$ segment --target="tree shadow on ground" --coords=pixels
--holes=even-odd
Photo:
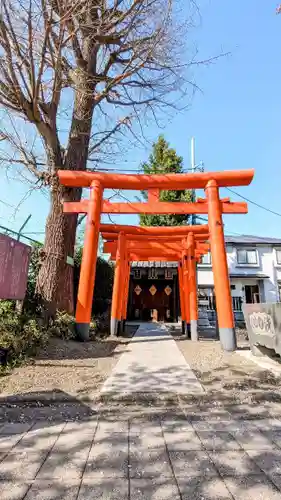
[[[247,386],[237,389],[237,380],[249,381],[244,371],[226,365],[221,368],[197,374],[204,382],[205,392],[192,394],[193,378],[189,381],[185,370],[173,365],[148,370],[140,363],[133,363],[124,374],[115,374],[116,380],[115,392],[105,395],[98,400],[86,403],[61,391],[54,401],[54,392],[33,393],[0,399],[0,418],[3,423],[14,421],[28,427],[0,428],[0,477],[0,497],[4,499],[3,484],[8,492],[19,484],[24,494],[16,497],[30,500],[36,498],[74,498],[80,500],[96,498],[121,498],[125,500],[160,498],[164,500],[197,500],[204,498],[211,500],[251,500],[259,497],[274,500],[280,497],[278,488],[281,484],[281,421],[270,419],[281,416],[280,405],[274,405],[272,401],[244,400],[244,395],[256,395],[256,387]],[[277,393],[270,380],[255,375],[261,394]],[[228,370],[233,369],[233,385],[219,392],[212,384],[225,379]],[[176,388],[190,383],[190,393],[186,395],[177,393]],[[165,393],[158,390],[166,383],[169,388]],[[139,388],[147,386],[148,393],[138,392]],[[128,394],[128,386],[134,389]]]
[[[127,404],[140,400],[152,405],[161,403],[176,404],[178,398],[184,404],[194,403],[199,404],[211,404],[215,402],[215,407],[222,407],[226,404],[238,405],[248,401],[252,404],[264,402],[281,402],[281,380],[276,378],[267,371],[259,370],[249,374],[228,364],[210,371],[197,371],[193,372],[186,370],[186,365],[180,366],[154,367],[148,369],[141,361],[130,364],[127,373],[114,371],[114,379],[107,389],[100,396],[100,400],[105,402],[120,401]],[[198,384],[193,374],[194,372],[202,386],[203,390],[199,391]]]
[[[126,351],[126,346],[130,341],[138,327],[130,325],[127,325],[123,336],[117,337],[111,337],[107,335],[103,338],[97,337],[88,342],[80,342],[72,340],[65,340],[54,337],[51,338],[47,346],[39,350],[35,359],[36,361],[43,360],[60,360],[65,359],[69,360],[92,359],[119,356],[121,353]]]
[[[100,498],[132,500],[158,498],[162,500],[197,500],[204,498],[211,500],[251,500],[259,497],[274,500],[281,496],[278,488],[281,484],[281,422],[264,420],[265,413],[255,414],[255,421],[249,406],[244,405],[243,418],[236,418],[230,414],[226,417],[226,411],[204,413],[199,405],[195,403],[185,408],[175,405],[169,409],[156,408],[147,413],[138,412],[136,417],[128,406],[124,412],[121,404],[114,412],[111,408],[101,407],[94,410],[74,398],[69,398],[68,406],[76,405],[76,412],[70,412],[56,404],[51,415],[46,411],[47,407],[32,407],[33,413],[29,413],[30,408],[10,408],[18,424],[5,424],[0,430],[0,446],[2,453],[0,457],[0,494],[3,500],[16,491],[18,499],[48,498],[53,500],[71,498],[80,500]],[[53,397],[51,393],[45,393],[46,399]],[[63,399],[68,400],[66,393]]]
[[[246,395],[254,401],[281,401],[281,377],[277,377],[267,370],[260,369],[248,373],[243,370],[226,363],[219,368],[215,368],[210,371],[203,371],[195,370],[196,375],[207,391],[230,391],[230,393],[236,393],[241,399],[241,396]]]
[[[87,342],[79,342],[71,340],[64,340],[56,338],[51,338],[47,346],[39,350],[36,356],[36,361],[41,360],[63,360],[61,359],[69,360],[92,359],[96,358],[113,357],[118,355],[122,352],[125,352],[127,342],[117,338],[108,338],[103,340],[99,339]],[[114,352],[119,345],[121,349],[118,351]],[[123,345],[125,349],[122,349]]]

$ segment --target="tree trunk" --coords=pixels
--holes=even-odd
[[[63,201],[78,201],[81,196],[81,189],[67,189],[60,186],[52,191],[51,196],[51,206],[46,226],[46,232],[44,249],[41,255],[41,264],[37,282],[36,292],[42,297],[46,309],[50,314],[54,314],[56,309],[64,310],[70,313],[74,312],[73,279],[73,266],[67,262],[67,257],[73,257],[74,251],[77,220],[77,215],[63,214]]]
[[[73,257],[75,242],[77,222],[77,214],[63,214],[63,201],[77,201],[81,199],[82,190],[63,187],[54,182],[51,188],[51,206],[47,222],[44,249],[42,253],[42,262],[38,276],[36,290],[41,297],[49,313],[54,314],[56,309],[64,310],[72,314],[74,310],[73,277],[73,266],[67,263],[67,257]],[[83,88],[83,81],[79,81],[80,87],[76,92],[68,146],[63,160],[56,158],[54,172],[59,168],[67,170],[86,170],[93,112],[94,110],[93,89],[86,83]]]

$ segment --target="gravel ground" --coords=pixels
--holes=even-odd
[[[41,393],[41,398],[49,398],[57,400],[67,400],[70,396],[82,399],[94,397],[103,382],[107,377],[125,349],[128,340],[111,339],[101,340],[85,343],[69,341],[53,338],[45,349],[38,352],[37,356],[26,365],[13,370],[9,375],[0,378],[0,397],[4,397],[12,395],[23,395],[31,400]]]
[[[281,378],[275,376],[267,370],[263,370],[256,364],[244,358],[236,352],[230,353],[222,351],[219,341],[207,340],[200,340],[197,344],[188,340],[176,340],[178,346],[187,361],[196,374],[206,391],[206,393],[217,394],[227,393],[229,397],[239,397],[244,400],[246,398],[256,400],[281,401]],[[238,342],[238,349],[248,349],[249,347],[243,331],[239,331],[237,340]]]

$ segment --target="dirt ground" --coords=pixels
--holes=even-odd
[[[237,352],[224,352],[221,348],[219,341],[209,340],[200,340],[197,344],[188,340],[177,340],[177,344],[187,361],[199,379],[207,393],[220,395],[226,392],[229,398],[253,401],[281,401],[281,377],[277,377],[269,371],[261,368],[255,363],[243,357]],[[249,346],[247,341],[243,335],[238,335],[238,351],[248,350]]]
[[[24,396],[24,398],[60,401],[69,400],[70,396],[83,401],[91,401],[98,395],[101,385],[111,372],[122,353],[126,351],[129,339],[133,334],[133,330],[129,330],[126,338],[98,340],[86,343],[67,341],[53,338],[45,349],[40,350],[37,356],[26,365],[15,369],[10,374],[0,378],[0,397],[4,398],[8,396]],[[237,353],[229,353],[223,352],[218,341],[210,340],[201,340],[197,343],[179,337],[175,337],[178,347],[204,387],[207,394],[220,394],[226,392],[229,397],[254,398],[265,397],[277,401],[281,400],[281,378],[275,376],[266,370],[262,370],[258,365],[244,358]],[[248,349],[248,343],[242,333],[238,339],[239,349]]]
[[[8,375],[0,377],[0,397],[12,395],[30,395],[30,397],[41,394],[41,398],[46,394],[57,400],[68,399],[70,395],[80,399],[91,398],[98,392],[103,382],[110,373],[120,356],[126,349],[129,339],[108,339],[82,343],[52,338],[47,346],[39,351],[36,357],[24,366],[15,369]]]

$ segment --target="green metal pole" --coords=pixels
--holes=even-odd
[[[20,228],[17,235],[17,240],[20,241],[20,238],[22,234],[22,231],[27,224],[30,219],[32,216],[32,214],[29,214],[29,215],[25,221]]]

